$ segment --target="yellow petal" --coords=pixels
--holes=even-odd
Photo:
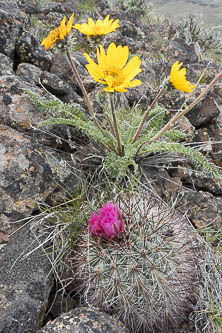
[[[105,53],[105,51],[102,45],[99,45],[99,47],[100,49],[97,48],[97,54],[98,64],[102,69],[103,71],[106,67],[107,69],[108,64],[107,61],[107,57]]]
[[[94,27],[95,26],[95,22],[90,18],[88,18],[88,23],[90,27]]]
[[[104,22],[106,24],[107,24],[109,20],[110,14],[109,14],[105,17]]]
[[[74,18],[74,14],[73,12],[67,24],[67,26],[66,30],[67,34],[69,34],[71,30],[73,23]]]
[[[112,42],[109,46],[107,52],[107,66],[111,67],[111,66],[115,65],[117,60],[118,54],[116,52],[116,45]]]
[[[81,25],[80,24],[76,24],[72,27],[75,29],[81,31]]]
[[[134,56],[136,57],[133,57],[123,69],[123,73],[127,80],[130,80],[136,75],[140,72],[142,71],[140,67],[141,63],[141,60],[137,57],[139,56]]]
[[[121,55],[118,57],[117,62],[118,67],[122,69],[125,66],[129,56],[129,50],[128,46],[124,46],[121,51]],[[117,51],[119,51],[119,45],[117,48]]]
[[[142,81],[137,79],[137,80],[130,81],[128,84],[128,87],[135,87],[142,84]]]

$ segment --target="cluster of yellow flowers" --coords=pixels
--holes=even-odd
[[[93,61],[88,54],[84,53],[88,63],[86,67],[89,73],[95,81],[96,81],[107,86],[103,89],[108,92],[126,92],[128,88],[135,87],[143,83],[139,80],[132,80],[136,75],[142,71],[140,67],[141,61],[136,55],[127,63],[129,55],[128,45],[123,47],[121,45],[117,46],[113,43],[111,43],[108,48],[106,54],[104,49],[101,44],[97,50],[97,57],[98,65]],[[116,30],[116,29],[120,27],[117,20],[110,19],[108,14],[103,21],[99,19],[95,22],[90,18],[88,19],[88,23],[78,24],[73,25],[74,13],[73,13],[66,25],[66,17],[60,22],[60,26],[51,31],[47,37],[42,41],[41,45],[44,45],[45,49],[51,48],[57,41],[65,38],[70,32],[72,28],[76,29],[87,36],[88,39],[93,36],[98,36],[105,35]],[[186,68],[181,68],[182,64],[177,61],[172,65],[169,80],[172,85],[178,90],[191,93],[194,87],[190,82],[186,80]]]

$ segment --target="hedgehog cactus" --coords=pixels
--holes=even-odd
[[[185,218],[147,194],[138,193],[133,195],[119,198],[119,207],[126,227],[119,238],[105,239],[94,235],[89,231],[82,235],[77,247],[69,258],[78,288],[78,292],[81,292],[85,303],[98,308],[106,312],[117,315],[120,319],[132,333],[141,332],[167,332],[172,328],[178,327],[191,309],[196,297],[195,292],[196,273],[195,268],[197,261],[196,244],[191,232],[189,224]]]

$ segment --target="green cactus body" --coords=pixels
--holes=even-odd
[[[85,303],[117,316],[129,329],[131,333],[142,332],[169,332],[180,325],[191,309],[196,297],[195,293],[197,253],[196,244],[189,226],[188,222],[185,218],[147,194],[138,193],[137,195],[121,197],[119,201],[119,206],[124,218],[126,226],[124,233],[115,240],[107,240],[100,238],[96,238],[86,232],[79,241],[78,246],[72,253],[69,258],[78,288],[82,295]]]

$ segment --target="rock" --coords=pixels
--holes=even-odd
[[[126,97],[128,101],[130,107],[138,105],[139,107],[146,110],[148,108],[149,104],[148,99],[149,101],[150,93],[150,89],[145,86],[142,86],[142,85],[135,88],[130,89],[126,94]],[[139,79],[139,74],[138,77]]]
[[[40,79],[42,71],[40,68],[34,65],[27,63],[22,63],[18,65],[16,72],[17,75],[25,81],[33,85],[40,85]]]
[[[18,21],[25,25],[30,25],[31,21],[30,22],[30,17],[20,8],[19,3],[20,0],[17,0],[16,2],[12,0],[0,0],[0,10],[1,12],[14,18],[14,22],[15,26],[18,22]],[[29,0],[26,2],[31,1]]]
[[[3,11],[3,14],[0,10],[0,28],[1,32],[0,41],[0,52],[6,55],[12,59],[13,60],[14,60],[15,52],[15,43],[19,35],[21,34],[22,30],[22,24],[17,22],[15,26],[12,18],[4,13]]]
[[[175,89],[170,90],[172,91],[166,91],[166,93],[160,96],[160,97],[157,103],[164,107],[168,110],[178,110],[185,101],[185,97],[183,93]],[[156,94],[152,97],[154,98],[157,94],[157,92],[154,93]],[[172,115],[171,116],[172,118]]]
[[[32,75],[29,76],[27,72],[22,75],[26,75],[26,82],[18,76],[13,74],[9,75],[0,76],[0,122],[6,126],[10,126],[20,132],[24,132],[28,134],[32,134],[36,132],[33,127],[38,125],[39,121],[44,120],[46,117],[44,113],[36,109],[32,104],[29,99],[24,90],[35,90],[34,83],[34,79],[38,80],[38,71],[33,69]]]
[[[99,7],[101,12],[105,11],[107,9],[110,11],[109,1],[105,0],[95,0],[96,8]]]
[[[196,128],[199,128],[211,123],[219,114],[220,110],[217,103],[211,93],[211,95],[206,96],[203,101],[202,101],[195,106],[194,106],[192,110],[187,113],[186,116],[189,120],[192,125]]]
[[[43,112],[32,104],[29,97],[24,90],[30,90],[35,93],[41,98],[52,98],[52,96],[46,94],[46,92],[36,88],[35,84],[39,83],[40,78],[43,72],[36,66],[24,63],[18,66],[17,73],[22,75],[8,75],[0,76],[0,122],[17,130],[17,131],[25,133],[35,138],[41,144],[68,152],[72,152],[72,150],[67,142],[68,140],[71,146],[73,141],[83,141],[83,135],[73,127],[69,126],[59,125],[52,126],[50,130],[46,127],[37,128],[40,121],[46,120],[52,116],[52,114]],[[59,98],[64,99],[74,97],[82,103],[82,99],[65,83],[71,95],[65,95]],[[84,109],[79,104],[73,103],[73,107],[80,108],[84,113]],[[2,63],[4,68],[7,64],[9,58],[5,56],[2,57],[6,57],[6,64]],[[57,112],[58,113],[53,116],[58,117],[61,115]],[[53,74],[46,72],[51,78]],[[61,81],[57,76],[57,82]]]
[[[197,229],[205,228],[213,223],[213,229],[219,231],[222,227],[222,202],[221,198],[217,198],[213,196],[213,194],[201,191],[196,192],[187,190],[188,191],[184,191],[183,201],[183,205],[180,206],[180,211],[186,214],[189,219],[192,223]]]
[[[68,193],[72,193],[78,180],[69,166],[67,166],[66,161],[62,158],[60,154],[51,149],[38,144],[32,139],[8,127],[1,125],[0,128],[0,195],[1,199],[0,204],[0,222],[5,223],[30,215],[36,207],[37,202],[46,200],[55,190],[59,190],[61,184],[60,193],[67,188]]]
[[[195,51],[194,46],[193,44],[188,45],[184,40],[179,38],[175,38],[174,40],[170,40],[164,44],[163,49],[162,47],[162,52],[167,55],[170,59],[174,59],[174,61],[179,60],[179,62],[183,62],[185,64],[192,64],[198,62],[198,56]]]
[[[80,87],[75,75],[73,72],[71,67],[67,59],[64,55],[58,53],[53,60],[52,66],[50,72],[56,75],[61,79],[68,83],[72,88],[74,92],[82,96],[83,94]],[[72,53],[71,55],[73,61],[84,84],[86,90],[88,91],[92,91],[96,87],[96,83],[91,77],[85,67],[85,64],[87,64],[87,62],[84,56],[80,56],[79,53]],[[81,64],[80,65],[79,58],[81,62]]]
[[[79,63],[80,64],[84,67],[85,70],[85,65],[89,63],[88,62],[83,54],[84,53],[78,52],[72,52],[72,56],[77,62],[78,60],[77,65],[78,66],[78,61]],[[84,71],[81,71],[82,75],[84,73],[86,73],[86,71],[82,72]],[[80,71],[80,67],[78,67],[78,71],[79,69]]]
[[[135,24],[133,22],[127,21],[121,21],[121,33],[123,34],[124,38],[125,36],[134,39],[138,38],[138,33],[136,28],[135,30]]]
[[[4,97],[0,97],[0,119],[2,123],[15,129],[21,132],[30,132],[32,125],[36,124],[37,125],[40,120],[44,120],[40,116],[41,114],[38,110],[36,113],[36,108],[32,105],[28,98],[25,94],[21,95],[14,95],[10,96],[8,93],[2,96]]]
[[[0,32],[1,30],[0,39],[0,52],[8,56],[14,61],[15,53],[15,45],[18,38],[22,32],[24,24],[30,24],[30,19],[28,15],[22,11],[17,8],[15,1],[4,0],[0,0]]]
[[[160,179],[156,182],[155,187],[156,192],[170,204],[175,206],[181,213],[185,214],[194,226],[198,229],[209,227],[209,225],[216,231],[221,230],[222,224],[222,198],[221,192],[222,184],[222,180],[196,176],[192,175],[192,179],[186,169],[183,164],[183,168],[178,168],[177,172],[173,172],[170,177],[166,172],[159,173]]]
[[[88,333],[86,332],[99,333],[103,332],[106,333],[127,333],[129,332],[118,320],[113,317],[109,315],[92,308],[88,308],[80,307],[82,308],[77,308],[71,311],[60,316],[53,321],[46,324],[42,329],[37,331],[37,333],[52,333],[56,332],[65,333]]]
[[[18,2],[19,7],[25,11],[26,13],[31,15],[39,13],[38,12],[39,7],[40,3],[40,0],[25,0],[27,1],[22,1]]]
[[[23,81],[19,76],[12,74],[10,75],[6,75],[0,76],[0,94],[1,96],[8,95],[12,96],[15,95],[19,95],[24,94],[24,90],[30,89],[31,87],[32,86],[28,84],[28,82]]]
[[[39,12],[45,15],[45,16],[50,13],[52,12],[56,12],[64,14],[64,5],[60,3],[51,1],[49,3],[48,1],[44,4],[43,5],[39,10]]]
[[[37,242],[31,231],[31,223],[24,224],[20,223],[10,227],[10,234],[14,230],[19,229],[11,235],[8,242],[4,244],[0,244],[0,258],[1,262],[0,271],[0,333],[35,333],[42,325],[48,302],[48,298],[51,288],[51,276],[50,272],[51,266],[50,262],[46,255],[39,248],[26,257],[24,256],[39,246],[38,241],[43,241],[45,238],[38,238]]]
[[[181,117],[177,123],[178,124],[180,129],[183,133],[185,135],[186,141],[187,142],[192,142],[195,134],[195,129],[194,127],[186,117]]]
[[[39,42],[33,35],[28,32],[23,32],[17,41],[15,51],[16,49],[17,58],[17,63],[21,63],[23,62],[30,63],[37,66],[41,69],[46,71],[50,69],[51,65],[52,57],[51,53],[45,50],[43,46],[41,46]]]
[[[219,167],[222,167],[222,146],[221,144],[222,138],[222,101],[220,105],[219,104],[220,112],[217,118],[208,126],[207,127],[209,134],[213,139],[213,141],[215,144],[213,146],[213,151],[211,155],[211,156],[215,161]]]
[[[21,64],[18,69],[22,73],[24,80],[26,77],[26,83],[17,76],[13,75],[9,76],[0,77],[0,82],[2,82],[2,86],[0,88],[1,93],[0,100],[0,121],[1,123],[11,127],[16,130],[32,137],[40,144],[71,153],[73,152],[72,146],[75,146],[74,142],[85,142],[84,136],[72,126],[58,125],[51,126],[49,131],[49,126],[41,127],[38,126],[40,122],[51,117],[53,113],[47,113],[40,110],[35,106],[32,103],[29,97],[24,90],[30,90],[38,95],[40,99],[43,99],[43,94],[41,90],[34,87],[35,81],[39,81],[38,76],[42,71],[36,67],[29,64]],[[73,104],[73,107],[80,108],[82,107],[78,104]],[[61,114],[53,112],[55,117],[59,117]],[[44,98],[51,98],[51,96],[45,94]],[[28,82],[30,86],[27,85]]]
[[[9,75],[13,73],[13,63],[11,59],[5,55],[1,53],[0,54],[0,76],[5,75]]]
[[[82,100],[80,96],[74,91],[70,85],[56,75],[45,71],[41,73],[41,82],[42,84],[46,89],[48,91],[52,94],[59,98],[62,102],[67,103],[82,103]]]

